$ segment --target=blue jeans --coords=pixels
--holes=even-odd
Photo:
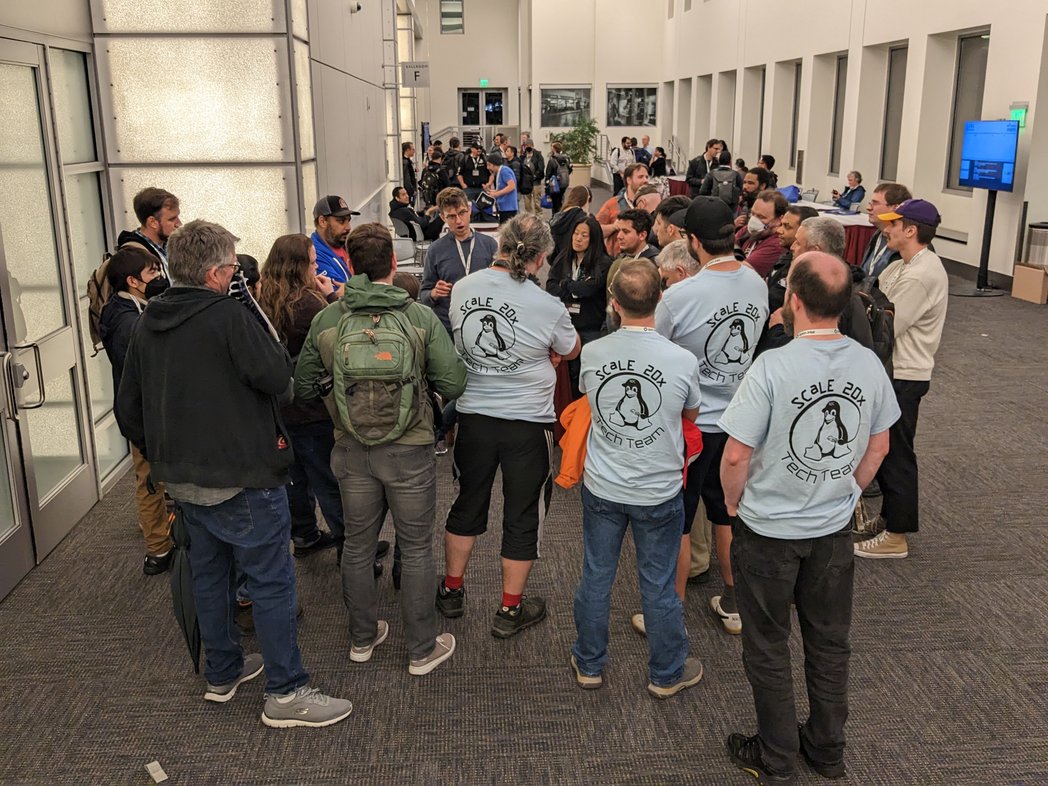
[[[683,605],[675,590],[676,563],[680,548],[683,514],[681,493],[665,503],[649,506],[615,503],[596,496],[582,485],[584,558],[581,578],[574,600],[574,617],[578,636],[572,650],[581,673],[589,675],[600,675],[608,659],[610,599],[626,527],[632,525],[641,595],[649,648],[649,679],[658,687],[670,686],[680,680],[688,650],[688,641],[683,619]]]
[[[215,506],[203,506],[180,502],[191,540],[189,556],[193,579],[193,591],[206,658],[205,676],[211,685],[227,684],[239,676],[244,665],[239,631],[234,623],[236,575],[238,567],[246,580],[246,588],[252,600],[256,633],[265,664],[267,693],[280,695],[287,694],[308,683],[309,675],[303,668],[297,642],[295,574],[288,546],[290,535],[290,516],[283,487],[270,489],[246,489],[229,500]]]
[[[291,513],[291,534],[296,543],[304,545],[314,541],[319,535],[315,510],[318,503],[331,534],[341,542],[344,538],[344,526],[342,502],[337,480],[331,470],[330,459],[334,442],[333,425],[329,420],[313,423],[286,426],[296,459],[289,469],[291,481],[287,486],[288,502]]]

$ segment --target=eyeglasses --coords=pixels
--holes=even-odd
[[[217,266],[219,268],[233,267],[233,275],[235,275],[240,272],[241,272],[242,268],[241,264],[238,261],[233,263],[228,263]]]

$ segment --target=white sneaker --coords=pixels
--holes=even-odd
[[[388,636],[389,630],[388,622],[384,620],[377,620],[377,633],[376,637],[369,645],[361,647],[352,646],[350,652],[350,661],[358,663],[363,663],[370,660],[376,647],[385,641]]]
[[[409,664],[409,673],[414,676],[421,676],[429,673],[435,669],[442,663],[450,658],[456,649],[456,638],[450,633],[444,633],[437,636],[434,649],[428,656],[420,659],[412,659]]]
[[[720,619],[726,631],[731,634],[736,635],[741,634],[742,628],[741,618],[738,612],[730,613],[725,611],[721,605],[721,595],[711,597],[710,606],[712,610]]]
[[[638,613],[631,616],[630,621],[631,625],[636,632],[643,636],[646,636],[646,629],[644,616],[642,613]]]

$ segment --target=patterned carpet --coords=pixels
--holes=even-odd
[[[166,578],[144,578],[130,484],[127,478],[86,517],[60,547],[0,605],[0,783],[149,784],[145,764],[157,758],[175,784],[401,783],[414,784],[668,783],[745,784],[753,781],[730,765],[722,744],[728,732],[755,728],[751,698],[740,660],[740,642],[713,623],[706,606],[718,583],[690,593],[685,606],[692,649],[706,664],[702,684],[665,703],[646,695],[646,647],[627,622],[640,603],[629,544],[613,598],[611,658],[604,690],[584,693],[575,687],[567,662],[573,635],[571,600],[581,563],[579,493],[557,491],[530,590],[549,599],[550,620],[506,642],[488,633],[498,596],[497,530],[481,540],[471,568],[467,616],[446,626],[459,637],[459,649],[449,663],[423,679],[409,676],[397,601],[388,574],[382,578],[382,614],[392,622],[390,639],[368,664],[352,664],[332,551],[296,562],[305,613],[299,632],[304,659],[319,687],[355,702],[352,718],[330,729],[279,731],[260,725],[262,681],[250,682],[227,706],[206,703],[172,618]],[[922,465],[923,525],[907,560],[858,564],[847,763],[853,784],[1048,784],[1048,538],[1045,533],[1048,504],[1048,342],[1044,341],[1047,309],[1012,300],[951,298],[946,337],[921,419],[918,447]],[[453,499],[449,458],[440,461],[440,517]],[[803,686],[799,639],[794,633],[794,685]],[[820,782],[802,762],[798,783]]]

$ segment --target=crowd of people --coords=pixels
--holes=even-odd
[[[712,139],[687,170],[693,196],[664,196],[648,181],[655,152],[623,142],[622,187],[598,207],[588,186],[560,187],[561,169],[571,167],[556,142],[546,158],[525,138],[518,149],[500,137],[494,149],[433,150],[420,176],[405,142],[403,182],[393,190],[389,214],[431,238],[420,281],[398,271],[391,233],[380,223],[351,224],[356,213],[339,195],[325,196],[314,205],[314,233],[277,238],[263,264],[236,254],[236,236],[200,218],[181,225],[179,199],[163,189],[148,188],[134,198],[140,228],[123,234],[106,272],[112,292],[101,311],[102,339],[113,366],[117,421],[133,446],[138,510],[146,548],[145,573],[162,573],[171,562],[169,497],[188,527],[193,585],[206,657],[206,700],[227,702],[245,681],[266,673],[266,726],[329,726],[349,716],[352,704],[316,689],[303,665],[296,638],[295,558],[334,547],[340,568],[354,663],[367,663],[391,631],[380,615],[376,578],[389,545],[378,537],[389,514],[395,535],[394,572],[412,676],[427,675],[453,656],[459,642],[439,622],[467,613],[467,571],[477,538],[488,530],[494,480],[501,469],[501,589],[491,603],[493,637],[510,638],[546,619],[547,600],[527,592],[554,484],[580,484],[584,556],[573,605],[577,639],[564,659],[580,689],[600,689],[609,651],[610,599],[625,531],[633,530],[641,597],[632,627],[648,638],[648,693],[663,700],[701,682],[703,662],[690,648],[682,611],[688,588],[710,583],[714,552],[721,579],[708,607],[725,632],[741,636],[744,667],[753,691],[758,733],[728,738],[730,759],[768,784],[790,780],[799,754],[821,775],[843,776],[853,558],[904,558],[918,525],[918,470],[914,441],[921,398],[927,393],[946,313],[946,273],[931,244],[941,217],[933,206],[894,182],[875,187],[866,208],[876,232],[859,266],[844,263],[843,227],[810,207],[792,205],[774,188],[773,157],[740,174],[722,140]],[[440,455],[453,449],[458,493],[444,524],[443,570],[432,546]],[[787,644],[793,605],[804,637],[810,717],[797,724]],[[855,541],[852,521],[861,496],[878,488],[884,502],[872,537]],[[501,223],[497,236],[474,229],[489,208]],[[244,654],[239,630],[253,630],[262,654]],[[880,347],[872,315],[888,319],[888,351]],[[435,181],[422,216],[413,209],[420,189]],[[550,218],[532,194],[550,196]],[[563,426],[558,463],[552,430]]]

